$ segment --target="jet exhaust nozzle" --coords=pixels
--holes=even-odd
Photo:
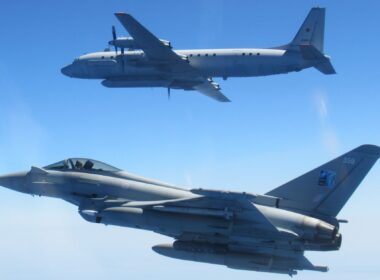
[[[312,240],[316,239],[319,240],[331,240],[335,239],[338,234],[339,228],[336,226],[330,224],[321,220],[309,217],[306,217],[303,221],[302,226],[304,229],[304,238]]]

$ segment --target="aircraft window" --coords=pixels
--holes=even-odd
[[[245,56],[245,53],[242,53],[243,56]]]
[[[102,162],[90,159],[80,158],[73,158],[69,160],[72,164],[73,165],[75,170],[89,171],[93,170],[94,171],[101,171],[116,172],[121,170],[117,168]]]
[[[92,161],[88,160],[87,160],[83,166],[84,169],[91,170],[93,168],[94,164]]]
[[[75,169],[79,169],[83,168],[83,163],[78,160],[76,161],[74,167],[75,165]]]
[[[213,56],[216,56],[216,53],[214,53]]]
[[[104,59],[106,57],[103,56],[100,58]]]
[[[197,54],[198,57],[200,57],[200,54]]]
[[[192,54],[188,55],[191,57],[194,55]]]
[[[252,53],[249,53],[250,56],[252,56]]]
[[[42,168],[49,170],[60,170],[58,171],[66,170],[70,170],[75,169],[73,170],[90,171],[100,171],[117,172],[122,170],[102,162],[90,159],[80,158],[71,158],[71,159],[60,161],[44,167]]]
[[[208,54],[205,54],[205,56],[208,56]]]
[[[115,57],[112,56],[109,58],[113,59]]]
[[[65,170],[69,169],[69,166],[67,161],[65,159],[64,161],[60,161],[44,167],[42,168],[49,170]]]
[[[257,55],[259,56],[260,54],[258,51]]]

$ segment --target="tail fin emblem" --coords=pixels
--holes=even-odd
[[[336,172],[327,170],[321,170],[319,179],[318,181],[318,185],[320,186],[324,186],[329,188],[333,188],[334,186],[336,176]]]

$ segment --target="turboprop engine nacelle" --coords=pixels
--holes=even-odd
[[[110,41],[109,40],[109,45],[112,45],[116,47],[130,49],[138,49],[140,48],[133,38],[134,37],[119,37],[115,39]],[[172,48],[171,44],[170,42],[166,40],[160,39],[161,42],[166,46]]]

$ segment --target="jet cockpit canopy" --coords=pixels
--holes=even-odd
[[[72,170],[86,172],[97,171],[97,172],[101,171],[108,172],[117,172],[122,170],[115,167],[100,161],[84,158],[68,158],[70,159],[63,160],[44,167],[42,168],[49,170],[54,170],[61,171]]]

